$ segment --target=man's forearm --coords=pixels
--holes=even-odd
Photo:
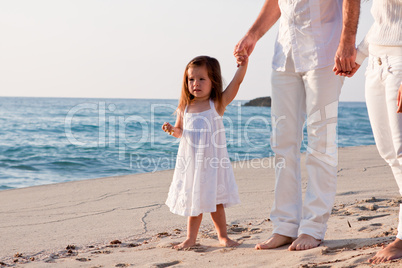
[[[256,20],[250,29],[247,34],[252,35],[258,40],[259,39],[274,25],[279,18],[281,14],[278,3],[278,0],[266,0]]]
[[[351,45],[351,44],[355,45],[357,29],[360,11],[360,0],[344,0],[343,3],[343,25],[340,43],[346,45]]]

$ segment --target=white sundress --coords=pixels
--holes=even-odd
[[[169,191],[166,203],[172,213],[184,216],[197,216],[203,213],[212,212],[216,212],[216,205],[222,204],[225,208],[240,203],[238,192],[231,163],[227,152],[226,143],[225,131],[222,118],[216,111],[213,101],[210,100],[210,109],[199,113],[187,113],[187,106],[184,112],[183,119],[183,131],[179,146],[173,178]]]

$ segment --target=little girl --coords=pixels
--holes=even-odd
[[[228,237],[226,227],[226,220],[224,208],[232,206],[240,202],[232,168],[227,151],[225,133],[222,117],[226,107],[235,97],[246,73],[247,65],[247,60],[239,67],[232,81],[224,92],[219,62],[215,59],[207,56],[199,56],[190,61],[185,69],[180,100],[177,110],[177,117],[175,126],[165,122],[162,127],[164,131],[177,138],[181,138],[177,156],[176,165],[166,204],[173,213],[188,217],[187,239],[174,248],[179,249],[188,248],[195,245],[198,232],[201,222],[203,213],[210,212],[221,245],[229,247],[240,245]]]

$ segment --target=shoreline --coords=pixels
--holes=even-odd
[[[0,268],[2,263],[19,267],[116,267],[136,266],[145,267],[178,267],[233,266],[246,267],[267,265],[271,267],[311,267],[315,265],[371,267],[367,259],[380,249],[381,244],[391,242],[396,234],[400,197],[395,181],[388,166],[379,156],[375,145],[339,148],[338,185],[334,208],[328,223],[328,230],[323,244],[315,249],[298,252],[287,251],[285,247],[267,251],[253,250],[255,244],[268,238],[272,230],[269,215],[274,193],[274,169],[254,166],[248,160],[242,167],[233,165],[240,196],[241,204],[226,210],[229,236],[241,242],[241,246],[235,249],[219,247],[209,215],[205,215],[198,238],[199,246],[187,251],[177,251],[170,248],[172,243],[183,241],[186,234],[186,218],[170,213],[164,204],[174,170],[66,182],[0,191],[1,214],[0,229]],[[387,267],[397,267],[402,265],[402,260],[386,263]],[[306,170],[302,166],[302,184],[304,189],[306,185]],[[303,153],[301,161],[305,162]]]
[[[100,180],[105,179],[122,177],[127,176],[136,176],[161,172],[165,172],[169,171],[173,172],[174,168],[172,169],[166,169],[147,172],[142,172],[123,175],[109,176],[106,177],[88,178],[74,180],[62,182],[57,182],[48,184],[34,185],[17,188],[14,188],[10,187],[7,189],[0,189],[0,193],[6,191],[18,190],[36,187],[49,186],[49,185],[60,184],[72,183],[76,182],[85,181]],[[272,160],[274,156],[271,156],[267,157],[259,158],[255,158],[244,160],[239,160],[231,161],[233,168],[237,167],[234,165],[239,165],[241,169],[244,165],[249,165],[253,166],[255,161],[256,162],[267,161],[269,162],[269,166],[265,168],[273,168],[271,164],[275,162]],[[364,145],[352,146],[338,147],[338,149],[342,149],[346,148],[357,147],[355,148],[370,146],[375,146],[375,144],[371,144],[373,145]],[[306,152],[302,152],[303,156]],[[7,187],[9,186],[4,186]]]

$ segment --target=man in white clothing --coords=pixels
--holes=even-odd
[[[236,45],[234,54],[238,56],[238,63],[242,63],[241,51],[246,50],[245,58],[251,54],[257,42],[280,17],[279,33],[275,45],[272,80],[272,125],[271,146],[276,158],[285,162],[285,167],[276,167],[276,175],[275,198],[270,218],[274,226],[273,235],[266,241],[256,245],[256,249],[273,249],[290,243],[289,250],[304,250],[317,247],[325,236],[326,224],[332,209],[336,190],[337,156],[336,133],[338,100],[343,81],[342,77],[335,76],[332,71],[334,64],[346,72],[351,72],[355,66],[355,37],[360,7],[360,0],[266,0],[258,17],[248,32]],[[303,203],[301,187],[300,154],[303,126],[306,120],[308,139],[306,165],[308,176],[308,185]]]

